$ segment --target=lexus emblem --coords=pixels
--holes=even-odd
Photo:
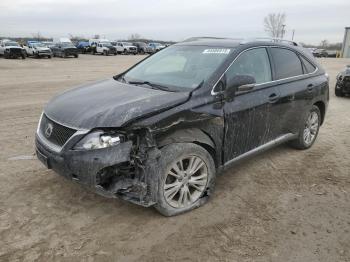
[[[48,139],[51,135],[53,130],[53,125],[50,123],[48,123],[45,129],[45,135]]]

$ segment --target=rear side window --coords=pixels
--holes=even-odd
[[[255,48],[250,50],[249,50],[242,53],[231,66],[226,73],[228,79],[231,79],[237,75],[249,75],[255,78],[257,84],[265,83],[272,80],[271,73],[271,68],[267,52],[265,48]]]
[[[305,70],[305,74],[311,73],[315,71],[316,69],[317,68],[303,57],[301,55],[300,57],[304,65]]]
[[[287,78],[295,76],[302,75],[303,74],[302,65],[300,60],[296,53],[290,50],[282,48],[271,48],[271,52],[275,63],[275,66],[276,80],[281,79]]]

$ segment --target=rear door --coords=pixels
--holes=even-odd
[[[313,65],[303,57],[303,59],[293,50],[287,48],[277,47],[273,47],[268,50],[270,51],[274,67],[274,80],[276,81],[280,96],[278,103],[280,111],[280,130],[278,131],[280,135],[288,133],[297,133],[300,127],[300,123],[302,123],[308,106],[312,101],[314,94],[313,94],[315,85],[314,80],[316,80],[308,75],[317,69]]]
[[[242,52],[229,68],[226,73],[226,77],[227,81],[237,75],[252,75],[256,80],[256,85],[253,90],[243,93],[236,93],[235,98],[231,101],[225,101],[224,108],[225,126],[224,145],[224,162],[228,161],[276,138],[277,135],[274,126],[278,112],[275,102],[278,100],[279,94],[272,81],[272,73],[269,55],[265,47],[257,47]]]

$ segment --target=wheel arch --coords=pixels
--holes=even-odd
[[[199,128],[187,128],[185,129],[180,129],[165,135],[160,136],[156,139],[158,148],[160,148],[173,143],[193,143],[198,145],[204,148],[211,155],[216,167],[218,166],[216,155],[215,145],[213,141],[210,136]]]
[[[313,104],[313,105],[317,106],[319,108],[321,115],[321,125],[323,124],[325,116],[325,112],[326,108],[325,103],[322,101],[318,101]]]

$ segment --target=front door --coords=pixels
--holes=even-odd
[[[224,108],[225,127],[224,144],[224,162],[228,162],[232,159],[272,140],[278,136],[278,106],[277,102],[279,97],[279,92],[272,82],[272,73],[270,60],[266,48],[261,47],[246,50],[242,52],[226,72],[226,78],[228,83],[235,75],[249,75],[254,77],[256,81],[256,85],[253,90],[243,93],[236,93],[235,98],[231,101],[225,101]]]

